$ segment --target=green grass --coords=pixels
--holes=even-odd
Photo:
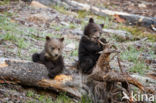
[[[10,3],[10,0],[2,0],[4,1],[0,1],[0,5],[5,5]]]
[[[67,9],[62,6],[56,5],[54,5],[50,7],[52,7],[52,8],[57,10],[59,12],[63,14],[70,14],[70,12],[66,10]]]
[[[16,23],[12,23],[10,19],[4,16],[5,17],[1,16],[0,19],[0,31],[1,29],[2,33],[0,33],[0,38],[4,40],[13,42],[15,44],[20,48],[27,48],[28,47],[30,43],[29,43],[24,40],[25,39],[21,37],[24,31],[22,31],[16,28],[19,27]]]
[[[37,103],[37,101],[41,102],[42,103],[75,103],[72,98],[69,97],[65,94],[67,93],[62,93],[58,96],[57,97],[54,101],[51,96],[42,95],[38,94],[34,91],[32,90],[28,90],[26,94],[27,97],[33,98],[33,102],[32,100],[28,100],[27,103]],[[91,99],[86,95],[84,95],[78,103],[92,103]]]
[[[53,103],[74,103],[71,98],[70,98],[64,94],[60,94],[57,98]]]
[[[125,26],[121,24],[121,25],[118,26],[118,29],[124,30],[129,32],[133,35],[137,37],[142,37],[140,38],[148,37],[148,39],[154,42],[156,41],[156,35],[153,34],[145,31],[147,30],[143,27],[133,26],[134,27],[130,26]]]
[[[81,102],[79,103],[93,103],[91,99],[86,95],[85,95],[81,97]]]
[[[134,64],[134,66],[129,69],[129,72],[137,73],[142,74],[144,74],[145,70],[149,69],[148,68],[144,62],[145,61],[139,60],[139,57],[143,50],[142,49],[138,50],[134,47],[130,46],[128,49],[128,50],[123,51],[120,56],[122,60],[128,60],[129,62],[133,62]]]
[[[75,50],[71,52],[71,56],[78,56],[78,50]]]
[[[72,23],[70,23],[69,26],[70,29],[73,29],[77,28],[77,25]]]
[[[80,11],[80,10],[76,13],[78,14],[78,18],[84,18],[92,14],[90,13],[92,12],[82,11],[84,10]]]
[[[140,54],[141,54],[142,50],[140,50],[138,51],[135,47],[129,46],[131,47],[127,47],[129,48],[120,54],[122,55],[120,56],[122,60],[127,60],[131,62],[133,62],[137,61]]]
[[[144,74],[145,70],[149,69],[145,64],[144,62],[140,61],[136,61],[135,63],[134,61],[134,66],[130,68],[130,70],[129,71],[134,73],[138,73],[142,75]]]
[[[57,31],[62,31],[60,30],[64,28],[64,26],[60,25],[52,25],[52,28],[56,30]]]
[[[33,97],[35,95],[34,91],[30,90],[28,90],[26,96],[29,97]]]

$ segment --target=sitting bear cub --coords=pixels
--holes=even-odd
[[[54,78],[55,76],[63,71],[64,67],[64,63],[62,55],[63,44],[64,38],[51,38],[47,36],[46,39],[46,41],[44,49],[41,53],[34,53],[32,56],[32,58],[33,62],[37,62],[43,64],[47,67],[49,74],[48,74],[50,78]]]
[[[100,55],[99,52],[103,50],[104,48],[104,46],[97,41],[100,40],[102,41],[100,42],[107,43],[105,39],[104,38],[100,38],[100,37],[102,33],[102,29],[104,25],[105,24],[96,24],[92,18],[90,18],[89,21],[88,25],[86,26],[84,30],[84,34],[81,38],[79,46],[78,56],[79,60],[78,65],[78,69],[80,69],[84,74],[88,74],[92,73],[93,67],[95,66],[96,62],[98,59]]]

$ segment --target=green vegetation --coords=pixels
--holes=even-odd
[[[127,60],[134,63],[134,66],[129,69],[130,73],[131,72],[137,73],[135,72],[142,74],[144,74],[145,70],[149,68],[145,65],[145,64],[143,60],[139,60],[139,57],[143,50],[142,49],[138,50],[134,47],[130,46],[127,51],[126,49],[124,52],[122,52],[120,56],[122,60]]]
[[[26,96],[28,97],[32,97],[36,94],[31,90],[28,90]]]
[[[91,16],[92,15],[91,12],[84,11],[80,11],[80,10],[76,13],[78,13],[78,18],[84,18],[88,16]]]
[[[135,61],[137,62],[133,62],[135,63],[133,67],[131,67],[129,71],[134,73],[138,73],[143,75],[146,69],[148,69],[148,67],[146,67],[145,63],[141,61]]]
[[[156,41],[156,35],[155,35],[151,33],[146,32],[145,29],[146,28],[134,26],[133,27],[131,26],[125,26],[121,25],[117,28],[128,31],[129,32],[135,36],[140,37],[148,37],[148,39],[152,41]]]
[[[38,101],[42,103],[76,103],[64,93],[62,93],[54,100],[53,101],[52,97],[43,95],[38,95],[35,91],[29,90],[28,89],[26,96],[29,97],[33,98],[32,102],[31,100],[26,101],[28,102],[26,103],[36,103]],[[77,103],[92,103],[90,98],[86,95],[84,97],[83,95],[80,102]]]
[[[67,96],[64,94],[60,94],[57,98],[53,103],[75,103],[71,100],[73,99],[71,99]]]
[[[129,62],[133,62],[137,61],[139,56],[142,51],[143,50],[138,50],[134,47],[130,46],[131,47],[127,47],[129,48],[123,52],[122,52],[120,57],[122,58],[120,59],[131,61]]]
[[[53,25],[55,24],[51,25],[51,28],[55,29],[57,31],[61,31],[62,28],[63,30],[64,26],[62,25]]]
[[[39,95],[35,91],[29,90],[28,90],[26,96],[29,97],[33,98],[34,100],[28,100],[27,103],[36,103],[38,101],[42,103],[53,103],[52,98],[50,96]],[[34,101],[35,100],[35,101]]]
[[[78,50],[75,50],[71,52],[71,56],[78,56]]]
[[[11,3],[10,2],[10,0],[2,0],[4,1],[0,1],[0,5],[3,5]]]
[[[59,12],[65,14],[72,14],[70,12],[66,10],[67,9],[62,6],[56,5],[55,5],[50,6],[54,9],[55,9]]]
[[[81,101],[81,103],[92,103],[92,101],[87,95],[83,95],[85,96],[82,96]]]
[[[29,43],[24,40],[25,39],[20,36],[22,36],[22,32],[25,32],[23,31],[22,31],[18,28],[17,27],[18,25],[14,23],[12,23],[10,19],[6,17],[1,16],[0,19],[0,29],[2,32],[0,36],[0,38],[4,40],[13,42],[15,44],[20,48],[27,48],[29,45]]]

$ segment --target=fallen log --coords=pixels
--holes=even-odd
[[[79,81],[74,79],[72,76],[73,75],[65,75],[61,74],[57,76],[53,79],[49,79],[47,75],[48,75],[48,73],[46,68],[44,65],[27,61],[15,60],[3,60],[5,61],[0,61],[0,81],[3,81],[3,83],[12,83],[19,84],[27,86],[38,87],[43,88],[48,90],[52,90],[58,92],[64,92],[68,95],[75,98],[76,99],[80,99],[82,95],[82,91],[84,90],[78,86],[68,86],[69,83],[72,84],[74,81],[79,82]],[[82,82],[78,83],[80,85],[81,83]],[[69,82],[73,82],[71,83]]]
[[[99,8],[91,5],[85,4],[80,3],[73,0],[62,0],[64,1],[58,0],[53,0],[52,2],[54,3],[63,6],[61,5],[65,6],[66,3],[67,7],[64,7],[72,10],[77,10],[75,11],[81,10],[88,11],[100,16],[112,16],[116,17],[117,16],[127,23],[127,24],[132,25],[137,25],[147,27],[152,29],[153,31],[153,26],[155,29],[156,25],[156,18],[152,17],[147,17],[134,14],[131,14],[123,12],[114,11],[106,9]]]

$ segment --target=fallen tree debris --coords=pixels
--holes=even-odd
[[[80,99],[82,95],[81,92],[82,91],[80,87],[79,89],[79,86],[75,87],[72,87],[66,86],[66,83],[69,82],[77,81],[70,75],[59,75],[54,78],[56,79],[49,79],[47,75],[48,75],[48,72],[45,66],[41,64],[26,61],[14,60],[5,60],[3,63],[1,60],[0,66],[1,64],[0,71],[0,76],[1,84],[3,80],[3,83],[14,83],[23,85],[27,86],[38,87],[47,89],[56,91],[57,92],[66,92],[68,95],[77,99]],[[5,66],[4,64],[5,61]]]
[[[91,5],[85,4],[80,3],[73,0],[62,0],[64,1],[58,0],[53,0],[53,3],[58,4],[62,6],[66,6],[67,4],[67,7],[64,7],[72,10],[77,10],[75,11],[81,10],[88,11],[100,16],[112,16],[120,18],[120,22],[125,22],[130,25],[137,25],[147,27],[153,30],[156,30],[152,28],[155,27],[156,27],[156,19],[151,17],[140,16],[140,15],[131,14],[123,12],[111,11],[111,10],[99,8]]]

